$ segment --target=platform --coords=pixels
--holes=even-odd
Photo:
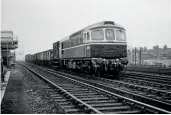
[[[23,83],[24,78],[23,80],[24,75],[21,70],[20,66],[17,64],[13,67],[10,68],[11,72],[7,72],[5,80],[6,85],[3,84],[4,86],[1,91],[4,93],[2,93],[3,99],[1,96],[1,113],[4,114],[27,114],[31,113],[27,110],[30,109],[27,107],[28,103],[28,96],[26,91],[25,90],[25,85]]]
[[[5,75],[4,81],[1,83],[1,96],[0,105],[1,103],[5,93],[8,82],[10,77],[11,71],[7,69],[4,71],[7,71]]]

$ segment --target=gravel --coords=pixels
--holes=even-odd
[[[55,102],[54,104],[54,99],[42,88],[42,84],[38,83],[34,77],[35,77],[37,77],[32,74],[28,73],[24,70],[23,72],[25,75],[24,79],[22,80],[24,80],[25,88],[26,91],[29,96],[27,104],[32,106],[29,106],[29,109],[33,112],[31,113],[40,114],[60,114],[61,112],[58,105]],[[32,77],[30,76],[34,76]]]
[[[4,97],[2,101],[1,108],[1,113],[4,114],[58,114],[62,113],[62,111],[57,103],[55,103],[55,101],[44,89],[41,84],[34,79],[35,76],[32,77],[33,74],[26,73],[28,72],[19,65],[17,63],[14,70],[11,74],[9,81]]]

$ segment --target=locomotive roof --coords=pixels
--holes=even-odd
[[[120,28],[124,29],[124,27],[119,24],[112,21],[101,21],[103,22],[99,22],[91,25],[83,29],[84,30],[90,30],[95,28],[104,27],[109,27]]]
[[[79,34],[83,32],[84,31],[90,30],[103,27],[105,28],[106,27],[119,28],[125,29],[124,28],[124,27],[119,24],[114,22],[115,21],[100,21],[102,22],[95,23],[84,28],[72,34],[71,35],[64,38],[59,41],[62,42],[68,40],[70,40],[68,39],[76,34]]]

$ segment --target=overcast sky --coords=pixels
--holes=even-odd
[[[19,37],[19,47],[16,52],[24,52],[24,54],[32,53],[31,54],[52,48],[52,43],[57,41],[64,37],[91,24],[105,20],[112,20],[120,24],[125,27],[127,36],[127,41],[129,46],[135,46],[137,47],[142,46],[146,46],[151,49],[153,45],[159,45],[160,47],[166,44],[171,48],[171,0],[1,0],[1,29],[9,30],[13,30],[15,35]],[[24,57],[18,56],[19,59]]]

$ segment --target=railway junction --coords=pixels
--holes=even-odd
[[[12,31],[3,31],[3,36],[1,37],[2,55],[3,62],[0,66],[4,68],[0,75],[5,76],[5,81],[1,81],[1,92],[3,92],[1,96],[1,113],[6,114],[12,113],[19,114],[24,113],[45,114],[58,114],[62,113],[71,114],[145,114],[149,113],[156,114],[160,113],[167,114],[171,114],[171,83],[170,68],[160,68],[131,67],[127,67],[128,62],[127,55],[127,44],[125,32],[125,28],[119,24],[112,21],[102,21],[86,27],[78,31],[73,33],[66,37],[59,40],[52,44],[53,48],[45,51],[25,55],[25,61],[15,61],[15,50],[12,56],[10,50],[14,50],[18,47],[18,40],[14,39],[15,38]]]

